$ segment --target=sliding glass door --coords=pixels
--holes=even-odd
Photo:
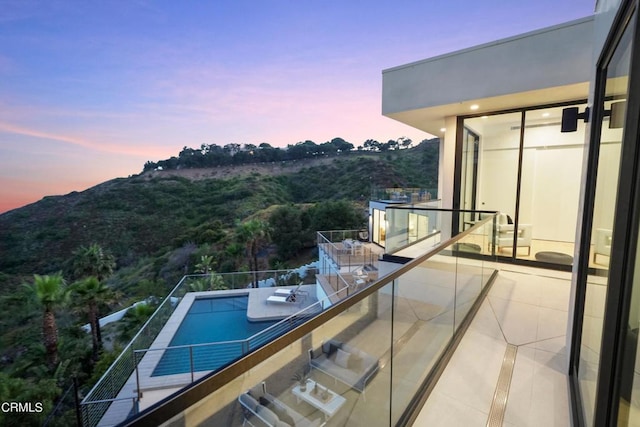
[[[495,249],[498,256],[557,264],[571,265],[573,261],[575,234],[585,133],[585,124],[579,124],[577,132],[561,133],[562,110],[570,105],[564,104],[560,106],[544,106],[505,113],[466,118],[462,119],[462,140],[458,142],[460,151],[459,174],[459,205],[461,209],[495,210],[500,212]],[[463,225],[473,222],[468,212],[462,219]],[[571,105],[583,109],[587,106],[581,103]]]

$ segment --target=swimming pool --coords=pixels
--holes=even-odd
[[[194,345],[208,343],[220,343],[209,345],[199,346],[180,348],[167,349],[154,369],[152,376],[159,376],[191,372],[192,362],[194,371],[207,371],[216,369],[244,354],[243,342],[236,341],[246,339],[276,323],[278,321],[249,322],[246,315],[248,302],[248,295],[195,299],[174,335],[169,346]]]

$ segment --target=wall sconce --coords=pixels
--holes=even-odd
[[[584,123],[589,123],[590,108],[586,107],[584,113],[579,113],[578,107],[571,107],[563,109],[562,113],[561,132],[573,132],[577,130],[578,119],[583,119]],[[611,129],[619,128],[623,128],[626,112],[626,101],[619,101],[611,104],[611,110],[605,110],[603,116],[610,118],[608,127]]]
[[[571,107],[562,109],[561,131],[562,133],[571,132],[575,132],[577,129],[578,119],[583,119],[585,123],[588,123],[590,110],[588,106],[583,113],[579,113],[579,107]]]

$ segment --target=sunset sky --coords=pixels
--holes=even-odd
[[[381,70],[388,68],[593,14],[595,0],[542,0],[525,2],[500,0],[396,1],[243,1],[111,1],[107,2],[0,0],[0,213],[36,201],[45,196],[80,191],[110,179],[140,173],[146,160],[157,161],[177,154],[183,146],[198,147],[203,143],[223,145],[267,142],[278,147],[308,139],[321,143],[340,136],[358,147],[368,138],[385,141],[403,136],[419,141],[430,136],[381,116]]]

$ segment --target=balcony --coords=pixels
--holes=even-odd
[[[435,384],[497,275],[495,264],[490,258],[481,258],[460,250],[471,239],[492,236],[483,229],[492,226],[492,217],[457,235],[329,307],[312,319],[257,349],[243,358],[146,410],[124,425],[161,424],[170,420],[187,425],[206,423],[213,425],[241,425],[247,422],[257,425],[274,415],[248,401],[247,391],[276,400],[279,410],[286,408],[304,425],[392,425],[409,423],[422,405],[421,399]],[[310,396],[315,388],[303,395],[296,373],[306,374],[309,369],[310,385],[319,384],[320,395]]]
[[[370,200],[376,201],[409,204],[418,204],[436,201],[437,189],[417,188],[389,187],[391,188],[376,188],[372,189]]]

